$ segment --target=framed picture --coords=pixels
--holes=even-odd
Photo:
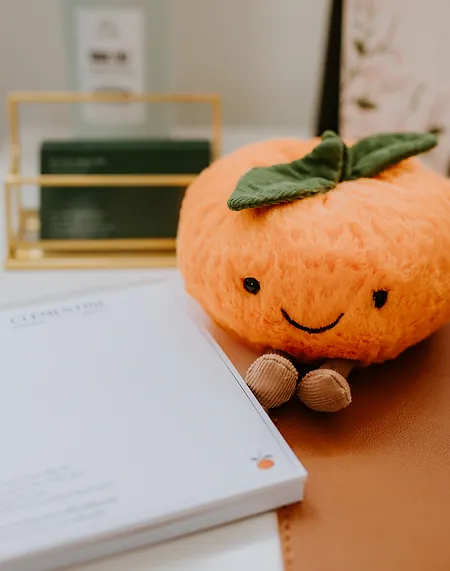
[[[166,0],[67,0],[63,1],[64,33],[69,74],[68,76],[70,89],[87,93],[106,92],[129,94],[149,92],[170,92],[168,69],[168,53],[169,13]],[[100,104],[87,103],[74,108],[75,128],[78,135],[135,137],[144,136],[169,136],[172,123],[173,110],[166,105],[162,108],[142,103],[108,103]]]
[[[424,155],[423,160],[442,174],[450,175],[450,37],[448,33],[448,23],[450,19],[450,2],[446,0],[428,0],[424,2],[413,2],[406,0],[340,0],[334,2],[330,20],[329,51],[332,44],[340,57],[339,64],[328,54],[324,78],[338,74],[335,68],[339,66],[339,80],[325,90],[325,78],[320,116],[324,117],[324,108],[331,109],[329,101],[339,102],[333,117],[329,118],[328,128],[332,128],[335,121],[342,136],[351,139],[361,138],[374,132],[387,131],[428,131],[438,134],[440,142],[436,149]]]

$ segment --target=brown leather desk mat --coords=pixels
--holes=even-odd
[[[419,346],[414,348],[395,361],[355,373],[352,380],[353,404],[345,411],[330,415],[315,413],[294,402],[272,413],[273,420],[309,472],[304,503],[279,510],[279,523],[286,571],[450,571],[450,326]]]

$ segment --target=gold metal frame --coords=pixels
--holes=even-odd
[[[115,187],[134,186],[156,186],[187,187],[198,175],[45,175],[31,177],[21,176],[21,154],[19,116],[20,104],[51,103],[133,102],[156,103],[195,103],[210,104],[212,113],[212,161],[220,157],[222,128],[221,101],[217,94],[190,93],[184,94],[162,94],[144,93],[140,94],[64,92],[60,93],[11,93],[8,99],[11,156],[10,169],[4,180],[5,215],[7,246],[6,269],[13,269],[141,268],[152,267],[172,267],[176,265],[176,239],[163,239],[43,240],[30,237],[39,231],[39,216],[37,210],[25,209],[22,204],[20,188],[26,185],[37,185],[42,187],[107,186]],[[17,230],[13,225],[14,208],[17,216]]]

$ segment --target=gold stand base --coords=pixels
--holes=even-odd
[[[18,238],[10,249],[4,265],[6,269],[20,270],[63,269],[131,269],[154,268],[173,268],[177,266],[176,247],[176,241],[172,239],[155,240],[151,239],[131,240],[39,240],[37,237],[39,229],[39,219],[38,212],[34,210],[23,210],[21,229]]]
[[[51,270],[62,269],[97,269],[101,270],[106,269],[115,269],[176,268],[176,254],[151,252],[147,254],[143,252],[121,252],[120,254],[100,253],[71,253],[69,257],[64,257],[58,254],[26,251],[28,252],[15,252],[16,256],[7,256],[4,266],[6,269],[17,270],[42,270],[47,269]]]

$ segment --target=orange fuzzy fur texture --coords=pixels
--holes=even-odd
[[[278,139],[251,144],[217,160],[200,175],[187,190],[181,211],[177,243],[179,268],[187,290],[218,325],[261,350],[267,347],[283,350],[306,362],[331,358],[353,359],[365,365],[394,358],[407,348],[421,341],[450,320],[450,182],[425,166],[416,158],[408,159],[374,177],[340,183],[330,192],[283,205],[235,212],[228,209],[227,202],[241,176],[253,166],[265,166],[292,161],[309,153],[321,140]],[[291,326],[281,314],[282,307],[297,322],[311,328],[318,328],[331,323],[343,312],[343,317],[336,327],[323,333],[308,333]],[[250,295],[242,286],[245,277],[254,277],[262,284],[258,295]],[[388,301],[381,310],[374,307],[372,292],[380,289],[388,290]]]

